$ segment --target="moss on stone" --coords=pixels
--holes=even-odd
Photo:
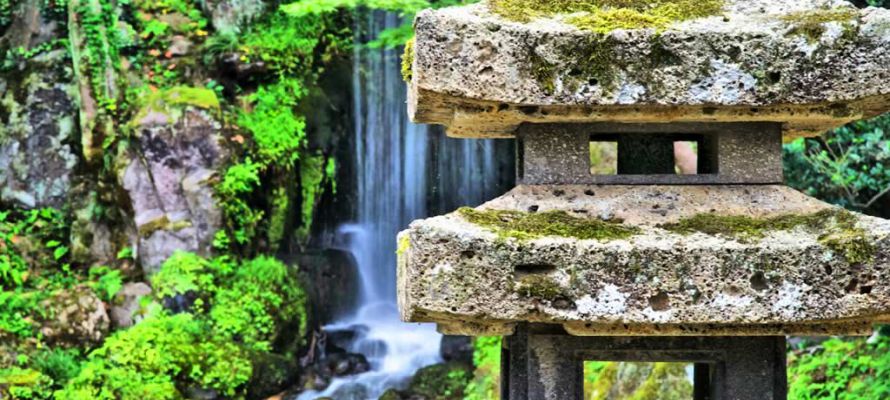
[[[514,285],[514,292],[524,297],[541,299],[551,301],[565,297],[562,287],[551,278],[544,275],[526,275],[518,279]]]
[[[396,250],[397,256],[401,257],[410,247],[410,240],[408,236],[407,235],[403,235],[399,237],[398,241],[397,252]]]
[[[833,22],[844,23],[845,29],[845,35],[853,27],[849,22],[858,16],[858,12],[852,8],[845,8],[841,9],[830,9],[814,10],[791,13],[780,18],[791,25],[792,29],[791,33],[805,36],[811,41],[818,41],[827,29],[825,24]]]
[[[401,61],[401,73],[402,77],[405,82],[410,82],[413,76],[412,72],[414,57],[414,39],[413,37],[405,43],[404,52]]]
[[[490,0],[489,5],[493,12],[513,21],[528,22],[534,19],[571,14],[565,21],[581,29],[601,33],[607,33],[617,29],[655,29],[660,31],[667,28],[671,23],[719,14],[724,6],[724,0],[547,0]]]
[[[681,234],[701,233],[728,236],[744,240],[762,238],[770,231],[786,231],[799,228],[820,232],[819,242],[824,246],[842,255],[851,263],[870,262],[877,250],[861,228],[856,227],[856,218],[853,213],[838,209],[827,209],[815,213],[803,215],[789,214],[766,218],[755,218],[747,216],[733,216],[713,214],[700,214],[673,223],[658,225],[662,229]]]
[[[493,231],[503,238],[514,238],[522,240],[548,236],[571,237],[584,240],[592,239],[601,240],[607,240],[624,239],[639,233],[639,229],[635,227],[622,225],[622,223],[574,217],[563,211],[553,211],[533,213],[505,210],[477,210],[463,206],[458,212],[463,218],[472,223],[484,227]]]
[[[529,58],[531,73],[535,80],[537,81],[544,93],[548,94],[548,95],[553,93],[555,89],[556,70],[554,65],[533,51],[532,52]]]
[[[183,86],[177,86],[175,87],[153,91],[142,97],[140,101],[140,109],[133,119],[133,123],[138,124],[148,115],[152,112],[158,112],[169,116],[173,119],[178,119],[182,108],[189,106],[206,110],[216,111],[220,111],[220,104],[215,92],[205,88],[199,88]]]

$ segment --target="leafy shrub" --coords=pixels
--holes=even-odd
[[[269,257],[260,257],[241,264],[230,280],[231,284],[217,293],[210,314],[216,332],[228,339],[237,339],[251,349],[265,351],[272,351],[272,343],[287,324],[296,322],[296,332],[286,330],[285,334],[295,338],[302,338],[307,332],[306,299],[303,289],[298,286],[293,271],[276,259]]]
[[[871,120],[858,121],[827,133],[823,139],[799,139],[784,146],[785,177],[789,185],[810,195],[826,201],[856,210],[886,215],[887,210],[882,210],[882,205],[886,204],[890,190],[890,113]]]
[[[473,362],[475,369],[474,376],[467,386],[464,395],[464,400],[486,400],[499,398],[499,384],[501,357],[501,337],[494,336],[492,337],[479,337],[474,339],[473,344],[474,348],[473,357]]]
[[[49,208],[44,209],[0,211],[0,287],[13,288],[23,285],[30,276],[42,269],[68,269],[68,265],[63,263],[69,251],[68,247],[62,244],[66,240],[68,227],[64,216],[60,211]]]
[[[251,376],[252,368],[245,351],[233,343],[213,338],[204,322],[187,313],[171,315],[162,312],[151,316],[129,329],[115,333],[98,349],[92,352],[78,375],[63,389],[55,393],[56,398],[73,400],[175,399],[184,397],[177,387],[191,387],[216,390],[225,395],[232,396]]]
[[[890,342],[890,338],[880,335],[873,344],[861,339],[848,339],[833,338],[823,343],[819,351],[811,352],[807,349],[793,352],[789,357],[789,398],[800,399],[838,399],[851,400],[880,399],[890,397]]]

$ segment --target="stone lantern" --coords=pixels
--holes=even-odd
[[[574,9],[571,1],[491,0],[480,4],[419,12],[410,68],[409,112],[416,122],[446,125],[450,136],[465,138],[516,138],[519,186],[482,206],[412,223],[399,237],[398,293],[402,319],[413,322],[435,322],[444,334],[504,335],[503,399],[581,399],[584,360],[694,362],[696,399],[784,399],[786,391],[785,335],[868,335],[876,324],[890,321],[890,221],[857,214],[817,201],[783,185],[782,140],[815,135],[848,122],[890,111],[890,9],[856,9],[845,1],[815,0],[648,1],[635,9],[632,1],[602,1],[631,7]],[[614,148],[615,171],[592,173],[592,148]],[[677,144],[698,152],[693,170],[677,173]]]

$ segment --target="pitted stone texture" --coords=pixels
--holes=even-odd
[[[875,248],[872,262],[850,264],[845,256],[820,243],[819,233],[800,227],[787,231],[767,231],[762,239],[743,240],[701,233],[682,235],[657,227],[702,213],[764,217],[791,214],[810,214],[832,207],[784,186],[726,186],[519,186],[507,194],[484,205],[479,209],[565,211],[578,217],[620,220],[639,227],[642,232],[627,239],[602,241],[550,236],[523,241],[501,237],[486,228],[470,223],[457,213],[414,222],[400,235],[399,302],[403,320],[415,322],[437,322],[443,330],[451,334],[510,333],[514,323],[524,321],[564,325],[569,332],[579,335],[702,335],[865,334],[873,323],[887,320],[890,315],[890,287],[883,285],[890,277],[890,221],[856,214],[856,225]],[[556,285],[560,294],[549,299],[517,290],[517,281],[532,274]]]
[[[761,121],[784,122],[787,136],[812,135],[847,122],[888,111],[890,104],[890,10],[875,8],[858,10],[843,0],[752,1],[728,0],[723,15],[676,23],[660,33],[653,29],[615,30],[604,36],[580,30],[557,17],[524,23],[511,22],[489,12],[486,3],[420,12],[415,21],[416,36],[408,110],[416,122],[446,124],[450,135],[461,137],[509,137],[521,122],[680,122]],[[823,12],[827,9],[848,10],[852,18],[818,24],[817,37],[805,34],[793,17],[803,11]]]

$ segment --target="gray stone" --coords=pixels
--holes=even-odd
[[[125,328],[133,326],[139,318],[137,314],[141,307],[140,304],[142,298],[151,294],[153,290],[146,283],[140,282],[131,282],[123,285],[121,289],[115,294],[113,304],[110,311],[111,322],[115,328]]]
[[[416,36],[409,94],[409,112],[416,122],[447,125],[449,134],[458,137],[510,137],[521,122],[740,122],[763,121],[781,122],[786,136],[812,135],[844,123],[885,112],[890,105],[890,42],[890,10],[872,7],[860,10],[841,0],[728,0],[721,15],[675,23],[660,32],[654,29],[614,30],[604,35],[582,30],[565,22],[566,16],[536,19],[526,23],[510,21],[491,12],[486,3],[419,12],[415,21]],[[813,29],[800,18],[835,13]]]
[[[625,227],[637,227],[639,232],[623,239],[582,240],[574,237],[548,236],[518,239],[469,222],[461,212],[415,222],[400,235],[398,278],[400,311],[405,322],[437,322],[441,331],[455,335],[509,334],[517,321],[561,324],[573,335],[706,335],[869,334],[872,324],[887,321],[890,314],[890,287],[882,285],[890,276],[886,266],[890,259],[890,221],[857,214],[839,214],[851,218],[855,227],[840,228],[833,216],[827,216],[826,227],[795,226],[761,232],[763,237],[668,231],[664,225],[702,214],[764,218],[784,215],[804,216],[835,208],[783,186],[766,185],[664,186],[521,186],[481,206],[479,210],[563,211],[577,218],[596,219],[605,214]]]
[[[260,15],[266,9],[266,4],[261,0],[207,0],[201,2],[203,8],[206,14],[209,14],[214,28],[217,32],[228,33],[236,33],[245,25]]]
[[[73,170],[79,160],[71,144],[75,142],[76,106],[72,92],[74,88],[70,69],[60,66],[65,58],[64,49],[43,54],[28,61],[25,75],[0,82],[0,113],[6,116],[0,127],[0,201],[26,208],[51,207],[60,207],[66,202],[71,183]]]
[[[119,177],[122,185],[129,196],[139,237],[136,246],[139,262],[147,275],[155,272],[162,262],[176,250],[188,251],[206,255],[210,254],[214,233],[220,228],[222,221],[221,211],[214,197],[213,183],[227,158],[227,150],[223,147],[219,124],[208,111],[188,106],[180,108],[162,110],[154,109],[147,110],[140,115],[164,114],[165,118],[137,118],[140,123],[136,130],[134,150],[125,157]]]

